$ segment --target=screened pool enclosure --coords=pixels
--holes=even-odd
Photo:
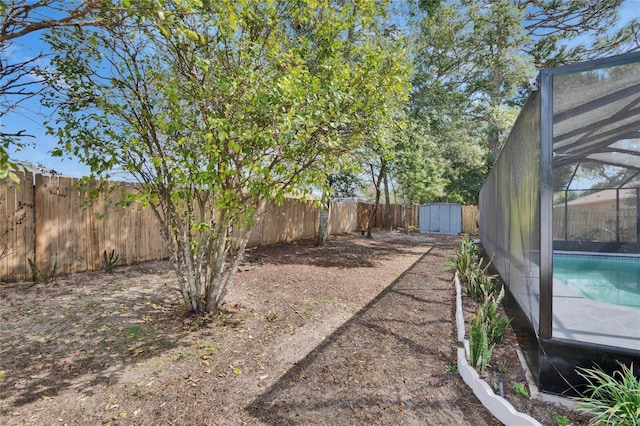
[[[480,240],[484,249],[509,291],[508,302],[527,362],[540,389],[549,393],[574,394],[581,384],[574,368],[599,366],[607,371],[617,368],[617,362],[633,365],[637,376],[640,372],[640,52],[543,70],[514,127],[480,194]]]

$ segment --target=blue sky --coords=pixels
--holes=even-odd
[[[43,117],[47,112],[35,98],[21,104],[11,113],[1,118],[4,131],[11,132],[26,129],[28,133],[36,137],[25,139],[34,146],[28,146],[20,152],[10,152],[13,160],[26,161],[53,169],[62,174],[77,177],[88,174],[89,168],[71,159],[54,158],[48,153],[58,143],[53,137],[46,135],[46,130],[43,124],[47,119]],[[13,63],[36,56],[42,48],[42,44],[39,40],[41,34],[33,34],[16,41],[8,53]],[[620,10],[620,26],[635,17],[640,17],[640,0],[626,0]]]

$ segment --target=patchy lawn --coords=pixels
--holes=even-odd
[[[3,284],[0,288],[0,424],[236,425],[345,424],[381,425],[414,424],[489,425],[499,424],[477,401],[455,370],[456,354],[452,260],[459,237],[379,232],[370,240],[356,233],[332,238],[327,247],[316,247],[308,241],[250,249],[230,292],[223,312],[211,318],[194,318],[184,314],[173,274],[165,261],[118,268],[112,273],[87,273],[57,279],[51,284]],[[529,412],[541,421],[565,413],[541,403],[514,395]],[[511,337],[508,352],[498,353],[507,365],[500,366],[514,381],[523,375],[515,355],[515,338]]]

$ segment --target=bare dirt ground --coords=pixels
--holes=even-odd
[[[0,424],[135,425],[477,425],[501,424],[483,408],[456,372],[455,309],[452,262],[459,237],[379,232],[370,240],[356,233],[332,238],[327,247],[316,247],[309,241],[277,245],[250,250],[227,298],[224,312],[206,319],[185,316],[175,284],[175,275],[164,261],[119,268],[112,273],[87,273],[58,279],[50,284],[17,283],[0,285]],[[521,411],[528,412],[546,425],[558,424],[562,415],[576,425],[587,423],[569,411],[527,398],[506,387],[506,397]],[[510,329],[505,344],[495,350],[496,366],[506,376],[505,383],[526,382],[516,355],[517,342]]]

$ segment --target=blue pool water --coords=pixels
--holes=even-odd
[[[578,254],[560,254],[554,253],[553,260],[553,274],[554,280],[559,280],[576,293],[585,298],[601,302],[632,307],[640,310],[640,257],[622,256],[586,255]]]

